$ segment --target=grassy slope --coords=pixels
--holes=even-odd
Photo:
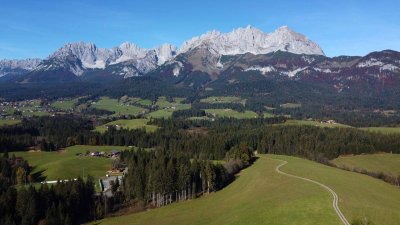
[[[238,224],[341,224],[332,208],[332,197],[328,192],[315,184],[277,174],[274,169],[280,162],[272,159],[283,159],[290,163],[281,168],[283,171],[313,179],[329,186],[339,195],[339,206],[347,218],[351,221],[355,218],[369,218],[377,224],[397,225],[400,220],[400,191],[393,186],[371,177],[334,168],[299,158],[273,155],[263,155],[255,164],[241,173],[237,180],[223,190],[201,198],[186,202],[173,204],[165,207],[136,214],[105,219],[99,223],[103,225],[110,224]]]
[[[287,120],[285,123],[285,125],[306,125],[310,126],[327,127],[350,127],[350,126],[343,124],[338,123],[334,124],[319,123],[321,122],[318,121],[302,120]]]
[[[231,109],[205,109],[206,113],[216,114],[217,117],[230,117],[240,119],[258,118],[256,117],[258,116],[255,112],[247,110],[246,111],[242,113]]]
[[[356,218],[367,218],[372,220],[375,224],[396,225],[400,220],[400,193],[399,189],[380,180],[364,175],[334,168],[306,160],[293,157],[283,156],[269,156],[273,158],[283,159],[290,162],[282,168],[282,171],[316,180],[332,188],[339,195],[339,206],[342,211],[348,220],[351,221]]]
[[[13,125],[17,124],[21,122],[20,120],[7,120],[9,119],[5,120],[1,119],[0,122],[0,126]]]
[[[331,206],[331,199],[329,194],[317,186],[306,182],[277,174],[274,169],[280,162],[269,159],[263,156],[252,166],[242,171],[238,179],[231,184],[226,188],[220,191],[198,199],[180,203],[175,203],[168,206],[140,213],[119,217],[109,218],[100,222],[101,225],[110,224],[156,224],[160,225],[173,224],[297,224],[340,224],[338,219]]]
[[[104,132],[107,130],[106,126],[109,125],[119,125],[126,129],[133,129],[144,128],[149,132],[154,132],[158,127],[154,125],[147,125],[147,121],[148,123],[149,119],[136,119],[128,120],[122,119],[120,120],[112,121],[112,122],[99,126],[97,126],[95,130],[100,132]]]
[[[331,161],[333,163],[339,166],[345,166],[349,168],[353,168],[355,167],[365,169],[368,171],[381,172],[390,173],[394,175],[400,176],[400,154],[393,154],[383,153],[381,154],[358,155],[352,156],[341,156]]]
[[[112,99],[107,97],[102,97],[97,103],[93,105],[93,107],[110,111],[115,112],[115,115],[136,115],[144,111],[144,109],[143,108],[127,104],[120,102],[116,99]]]
[[[191,105],[182,103],[183,100],[185,100],[185,98],[175,98],[173,102],[171,102],[167,101],[165,97],[161,96],[163,97],[159,97],[156,103],[156,104],[160,109],[156,111],[149,113],[149,117],[158,118],[166,118],[171,117],[172,113],[177,110],[191,109]],[[173,106],[174,108],[174,109],[172,108]]]
[[[294,108],[300,108],[302,105],[299,103],[284,103],[286,104],[281,104],[280,107],[285,108],[293,109]]]
[[[75,98],[75,99],[60,101],[56,101],[51,104],[52,107],[63,110],[69,110],[73,109],[74,105],[74,104],[78,102],[78,98]]]
[[[29,162],[31,166],[35,167],[34,172],[43,171],[43,175],[46,176],[46,180],[52,180],[74,178],[82,175],[84,167],[86,176],[89,174],[97,178],[104,176],[106,171],[110,169],[112,160],[107,158],[95,157],[79,157],[75,155],[78,153],[83,153],[87,151],[102,151],[121,150],[126,149],[126,147],[108,146],[74,146],[66,148],[64,152],[15,152],[9,153],[17,156],[21,156]]]
[[[239,97],[233,96],[213,96],[203,99],[201,99],[200,102],[208,103],[212,104],[217,103],[238,103],[244,105],[245,105],[246,101],[246,99],[243,99]]]
[[[365,128],[360,128],[360,129],[369,131],[374,132],[380,132],[384,134],[400,134],[400,127],[367,127]]]

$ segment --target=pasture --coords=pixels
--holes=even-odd
[[[284,125],[288,125],[311,126],[323,127],[334,128],[350,128],[350,126],[344,124],[336,123],[323,123],[319,121],[309,120],[287,120],[284,124]]]
[[[87,151],[100,151],[108,152],[114,150],[122,150],[127,149],[127,147],[121,146],[72,146],[61,151],[49,152],[44,152],[40,151],[36,152],[9,152],[10,155],[14,154],[18,157],[22,157],[28,161],[30,165],[34,167],[33,173],[41,173],[46,180],[53,180],[74,178],[91,175],[97,179],[102,176],[105,176],[105,172],[111,168],[112,163],[112,159],[103,157],[77,156],[77,154],[84,153]]]
[[[92,107],[99,109],[107,110],[115,113],[113,114],[117,116],[122,115],[137,115],[146,111],[145,109],[137,106],[131,105],[129,103],[125,103],[117,100],[118,99],[112,99],[108,97],[101,97],[100,100],[92,104]]]
[[[130,120],[126,119],[123,119],[119,120],[113,121],[103,125],[97,126],[95,130],[100,132],[104,132],[107,130],[107,126],[112,125],[117,125],[125,129],[137,129],[142,128],[146,129],[147,132],[154,132],[158,127],[154,125],[147,125],[147,123],[151,120],[147,119],[132,119]]]
[[[400,134],[400,127],[368,127],[364,128],[360,128],[360,129],[372,132],[377,132],[385,134]]]
[[[259,159],[250,167],[242,171],[234,182],[219,192],[213,193],[194,200],[173,204],[160,208],[134,214],[103,219],[94,223],[104,225],[123,224],[253,224],[341,224],[332,206],[332,197],[329,192],[317,185],[303,180],[278,174],[274,169],[281,163],[281,159],[289,162],[280,169],[284,172],[312,179],[331,187],[339,195],[339,207],[350,222],[356,219],[369,219],[377,224],[396,225],[400,219],[400,192],[396,187],[371,177],[323,165],[307,160],[289,156],[267,155],[260,155]]]
[[[207,98],[205,98],[200,100],[200,102],[212,104],[221,103],[236,103],[244,105],[246,104],[246,99],[243,99],[239,97],[233,96],[211,96]]]
[[[73,110],[74,106],[78,101],[78,98],[74,98],[76,99],[64,100],[59,100],[52,103],[51,106],[57,109],[64,110],[64,111],[69,110]]]
[[[331,161],[331,162],[340,167],[345,167],[351,169],[355,168],[364,169],[368,171],[375,172],[382,172],[390,174],[397,176],[400,176],[400,154],[381,153],[377,154],[353,155],[345,156],[341,156]]]
[[[0,127],[2,126],[13,125],[17,124],[21,122],[21,120],[17,120],[5,119],[1,119],[0,122]]]
[[[257,118],[258,116],[255,112],[247,110],[243,112],[239,112],[231,109],[204,109],[207,114],[210,114],[216,117],[229,117],[239,119],[246,119]]]

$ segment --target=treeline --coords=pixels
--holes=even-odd
[[[124,176],[122,186],[120,189],[125,197],[123,202],[113,201],[113,204],[122,204],[133,200],[142,202],[146,205],[153,207],[160,207],[178,201],[182,201],[195,198],[203,194],[220,190],[234,179],[234,174],[238,172],[243,168],[250,165],[254,161],[253,150],[244,144],[242,144],[231,149],[226,156],[226,163],[205,160],[193,159],[184,152],[173,152],[160,149],[155,151],[146,151],[142,149],[135,151],[125,151],[121,153],[121,161],[128,165],[128,174]],[[114,199],[122,199],[117,197]]]
[[[98,215],[102,215],[103,211],[103,207],[100,202],[94,194],[94,184],[92,178],[88,178],[86,182],[79,178],[75,181],[65,182],[60,182],[51,186],[43,185],[39,188],[29,187],[20,187],[18,190],[0,175],[0,224],[7,225],[13,225],[17,224],[26,225],[50,225],[54,224],[67,225],[80,224],[98,218]]]
[[[378,151],[393,152],[399,152],[400,146],[400,135],[394,134],[390,135],[370,132],[352,128],[321,128],[310,126],[291,126],[277,125],[284,122],[285,118],[281,117],[240,120],[224,118],[213,121],[203,120],[194,121],[176,118],[172,119],[154,119],[149,122],[161,128],[151,133],[147,132],[143,129],[130,130],[124,129],[110,129],[103,133],[93,132],[91,122],[85,119],[68,116],[61,117],[35,118],[23,122],[19,125],[0,128],[0,134],[1,148],[12,149],[19,147],[39,146],[47,144],[48,148],[56,148],[74,145],[101,145],[140,146],[146,148],[159,148],[173,152],[184,152],[193,158],[202,159],[223,159],[228,151],[233,147],[243,143],[262,153],[272,153],[302,156],[314,160],[331,159],[343,154],[353,154],[370,153]],[[183,111],[179,117],[184,117],[192,115],[193,111]]]
[[[293,109],[287,108],[282,108],[277,105],[275,109],[272,110],[272,113],[279,115],[290,115],[294,119],[300,119],[317,118],[323,120],[332,119],[340,123],[350,125],[356,127],[367,127],[390,126],[400,126],[400,115],[393,110],[374,112],[369,109],[362,109],[358,110],[352,109],[337,109],[330,107],[322,107],[315,104],[303,104],[302,107]]]
[[[0,127],[0,151],[22,151],[29,147],[35,147],[40,148],[45,151],[50,151],[69,146],[69,137],[72,137],[82,132],[87,132],[93,129],[93,126],[91,121],[87,119],[70,115],[65,115],[61,116],[53,116],[35,117],[23,119],[21,123],[16,125]]]
[[[398,187],[400,187],[400,175],[393,175],[395,174],[379,171],[381,172],[375,171],[370,171],[363,168],[354,167],[352,168],[344,165],[340,166],[330,162],[326,164],[327,165],[345,170],[354,172],[359,173],[373,177],[377,179],[379,179],[383,180],[383,181]]]
[[[206,116],[206,112],[204,110],[200,109],[199,109],[191,108],[193,109],[182,110],[178,110],[173,112],[172,114],[172,118],[176,119],[179,118],[184,118],[197,117],[201,117]]]
[[[196,122],[180,120],[154,120],[153,123],[163,128],[153,133],[148,133],[143,130],[111,130],[103,134],[90,133],[90,136],[81,139],[89,142],[96,141],[95,144],[114,145],[135,145],[145,147],[152,147],[157,146],[170,151],[181,151],[190,154],[193,158],[206,159],[221,159],[225,157],[226,152],[230,150],[233,146],[243,143],[262,153],[269,153],[301,156],[318,161],[331,159],[343,154],[354,154],[371,153],[379,151],[390,152],[396,153],[400,151],[400,135],[395,134],[391,135],[370,132],[352,128],[322,128],[310,126],[296,126],[272,125],[260,119],[249,120],[216,120],[215,122],[203,121]],[[200,127],[206,130],[203,134],[193,134],[189,131],[196,127]]]
[[[197,109],[222,109],[229,108],[235,110],[239,112],[244,112],[246,108],[241,104],[239,103],[206,103],[198,101],[197,101],[192,104],[192,108]]]
[[[34,178],[31,174],[32,169],[28,163],[27,161],[20,157],[15,157],[15,155],[9,156],[7,152],[5,152],[0,158],[0,180],[11,185],[21,185],[29,182],[30,184],[33,180],[34,182]]]
[[[159,119],[151,121],[151,123],[160,127],[157,131],[150,133],[146,132],[145,129],[130,130],[124,129],[110,129],[104,133],[89,132],[80,134],[75,137],[70,139],[72,144],[107,145],[138,146],[147,148],[158,147],[170,151],[182,151],[188,153],[192,158],[207,159],[223,159],[226,153],[232,147],[241,143],[241,140],[247,141],[248,132],[257,129],[263,132],[267,129],[267,125],[284,122],[286,120],[282,117],[275,118],[241,120],[231,119],[218,119],[213,122],[209,121],[193,121],[177,119]],[[195,135],[189,131],[197,128],[203,128],[207,130],[203,135]],[[254,149],[257,149],[257,145],[251,142],[244,142]]]

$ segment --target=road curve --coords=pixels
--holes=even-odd
[[[290,174],[284,172],[280,170],[281,167],[288,163],[287,161],[276,159],[273,160],[277,160],[282,161],[282,163],[278,165],[275,169],[277,173],[285,175],[291,177],[301,179],[306,181],[311,182],[320,186],[327,190],[332,194],[333,198],[333,207],[340,220],[341,220],[344,225],[350,225],[350,224],[341,211],[338,205],[338,195],[329,187],[323,184],[313,180],[306,178]]]

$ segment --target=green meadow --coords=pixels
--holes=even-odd
[[[79,156],[75,154],[86,153],[86,151],[100,151],[108,152],[112,150],[123,150],[127,147],[115,146],[73,146],[67,148],[62,151],[48,152],[11,152],[10,155],[14,154],[28,160],[29,164],[34,167],[33,173],[39,172],[48,180],[67,179],[85,175],[91,175],[97,178],[105,175],[106,171],[110,169],[112,164],[112,159],[101,157]]]
[[[321,123],[320,121],[308,120],[288,120],[283,124],[286,125],[303,125],[310,126],[325,127],[334,128],[336,127],[349,128],[350,126],[343,124],[337,123],[333,124],[325,123]]]
[[[160,208],[123,216],[109,218],[93,223],[102,225],[123,224],[238,224],[327,224],[341,224],[332,206],[332,196],[323,188],[315,184],[295,178],[279,174],[274,170],[284,159],[289,163],[280,168],[284,172],[316,180],[331,187],[339,196],[339,207],[350,222],[356,219],[367,219],[378,224],[397,225],[400,220],[400,193],[398,188],[376,179],[360,174],[342,170],[299,158],[287,156],[269,155],[261,155],[259,159],[250,167],[242,171],[234,182],[222,190],[196,199],[170,205]]]
[[[118,125],[123,128],[126,129],[135,129],[144,128],[149,132],[154,132],[158,127],[154,125],[147,125],[147,123],[151,120],[147,119],[132,119],[130,120],[126,119],[123,119],[119,120],[113,121],[103,125],[97,126],[95,130],[100,132],[104,132],[107,130],[107,126],[112,125]]]
[[[51,104],[51,106],[57,109],[64,110],[71,110],[73,109],[75,104],[78,102],[78,98],[74,98],[76,99],[66,100],[62,100],[56,101]]]
[[[228,117],[240,119],[246,119],[257,118],[258,116],[255,112],[247,110],[243,112],[239,112],[231,109],[204,109],[206,113],[215,115],[217,117]]]
[[[400,154],[381,153],[377,154],[355,155],[341,156],[331,161],[331,162],[340,167],[346,167],[351,169],[354,168],[364,169],[368,171],[377,172],[381,172],[388,173],[393,175],[400,176]]]
[[[17,124],[21,122],[20,120],[16,120],[6,119],[1,119],[0,122],[0,127],[2,126],[13,125]]]
[[[201,99],[200,102],[213,104],[218,103],[238,103],[244,105],[246,104],[246,99],[243,99],[239,97],[233,96],[213,96],[203,99]]]
[[[367,127],[365,128],[360,128],[360,129],[369,131],[374,132],[379,132],[385,134],[400,134],[400,127]]]
[[[107,110],[116,113],[113,115],[137,115],[144,112],[145,110],[146,109],[137,106],[131,105],[128,103],[121,102],[116,99],[112,99],[108,97],[102,97],[101,99],[94,104],[92,104],[92,107],[99,109]]]

